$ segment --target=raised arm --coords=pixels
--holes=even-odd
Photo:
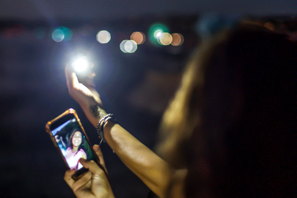
[[[167,163],[118,124],[108,122],[104,129],[104,137],[106,141],[111,148],[128,168],[135,174],[156,194],[160,197],[164,197],[165,191],[171,177],[174,172]],[[65,71],[68,89],[70,94],[79,104],[87,117],[94,127],[96,127],[101,117],[107,113],[99,106],[103,106],[99,95],[95,88],[92,79],[88,79],[85,84],[80,83],[75,73],[66,65]]]

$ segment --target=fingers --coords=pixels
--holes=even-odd
[[[87,172],[80,178],[73,183],[72,187],[71,187],[74,192],[75,192],[79,189],[84,186],[85,188],[87,184],[88,186],[88,182],[91,182],[92,174],[89,170],[88,172]],[[90,183],[89,184],[90,186]]]
[[[97,174],[103,176],[101,175],[105,175],[104,171],[97,165],[99,164],[96,164],[93,160],[89,161],[81,158],[79,161],[80,161],[80,162],[84,167],[85,168],[89,169],[90,172],[94,174]]]
[[[73,185],[75,181],[72,177],[72,176],[75,172],[75,170],[73,169],[69,170],[68,169],[65,173],[64,178],[65,182],[72,188]]]
[[[67,64],[65,68],[65,74],[67,85],[67,86],[69,90],[70,91],[78,85],[79,83],[78,79],[76,75],[70,68],[68,64]]]
[[[105,169],[106,171],[105,162],[103,156],[103,154],[99,146],[100,145],[95,145],[94,144],[93,149],[98,157],[99,158],[99,162]]]

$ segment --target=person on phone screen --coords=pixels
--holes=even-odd
[[[71,170],[72,169],[79,170],[82,166],[79,162],[79,160],[80,158],[87,159],[87,156],[85,152],[82,147],[84,141],[82,132],[78,130],[74,130],[71,134],[69,139],[68,146],[65,153],[65,158]]]

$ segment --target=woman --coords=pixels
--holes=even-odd
[[[80,162],[79,164],[79,160],[80,158],[87,159],[87,156],[85,152],[82,147],[83,143],[83,136],[82,132],[78,130],[74,130],[71,134],[69,139],[68,146],[65,153],[65,158],[71,170],[72,169],[79,170],[82,166]]]
[[[160,197],[251,197],[296,197],[297,181],[297,166],[296,101],[297,45],[284,35],[268,31],[254,26],[238,25],[235,29],[227,30],[204,44],[197,51],[190,62],[184,74],[180,88],[164,115],[161,127],[161,143],[157,152],[164,158],[166,162],[142,144],[118,124],[108,122],[104,128],[104,136],[106,141],[128,168],[132,171],[156,194]],[[95,127],[104,113],[102,109],[98,113],[94,114],[93,107],[101,103],[99,95],[91,86],[80,84],[77,79],[75,74],[66,67],[66,75],[68,88],[71,96],[79,103],[89,120]],[[77,181],[71,180],[72,171],[66,172],[65,179],[76,195],[81,196],[81,189],[87,189],[91,192],[98,187],[98,180],[108,186],[108,181],[94,163],[82,161],[83,165],[92,168],[91,172],[82,179]],[[113,197],[110,186],[105,191],[106,197]],[[94,193],[94,197],[104,196]]]

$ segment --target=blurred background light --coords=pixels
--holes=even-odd
[[[64,37],[65,37],[64,32],[60,29],[59,28],[55,29],[52,33],[52,38],[55,42],[59,42],[63,41]]]
[[[103,31],[99,31],[96,36],[97,41],[102,44],[104,44],[108,43],[111,39],[111,34],[106,30],[101,30]]]
[[[267,22],[264,24],[264,28],[265,27],[270,30],[274,30],[274,26],[271,22]]]
[[[133,32],[130,37],[131,40],[133,40],[139,45],[144,43],[146,38],[145,37],[144,33],[140,32]]]
[[[40,39],[44,38],[44,37],[46,33],[46,31],[44,27],[40,26],[38,28],[37,26],[34,30],[34,35],[36,39]]]
[[[158,31],[157,29],[154,33],[154,37],[157,39],[159,39],[161,36],[163,32],[160,28]]]
[[[122,52],[127,53],[134,53],[137,49],[137,43],[133,40],[123,40],[120,45],[120,48]]]
[[[162,33],[159,39],[160,44],[165,45],[170,45],[172,42],[172,35],[166,32],[167,33]]]
[[[58,29],[62,30],[64,34],[64,39],[62,40],[67,41],[71,40],[72,36],[73,38],[73,34],[72,31],[68,28],[63,26],[58,28]]]
[[[184,38],[182,34],[177,33],[173,33],[172,36],[172,40],[171,45],[175,46],[179,46],[183,44],[184,40]]]
[[[152,44],[158,45],[160,44],[159,41],[161,37],[164,32],[169,32],[169,29],[163,24],[158,23],[154,24],[150,27],[148,35],[149,36],[149,40],[150,40]]]
[[[127,53],[127,52],[124,47],[125,43],[129,40],[123,40],[120,44],[120,49],[122,52]]]

